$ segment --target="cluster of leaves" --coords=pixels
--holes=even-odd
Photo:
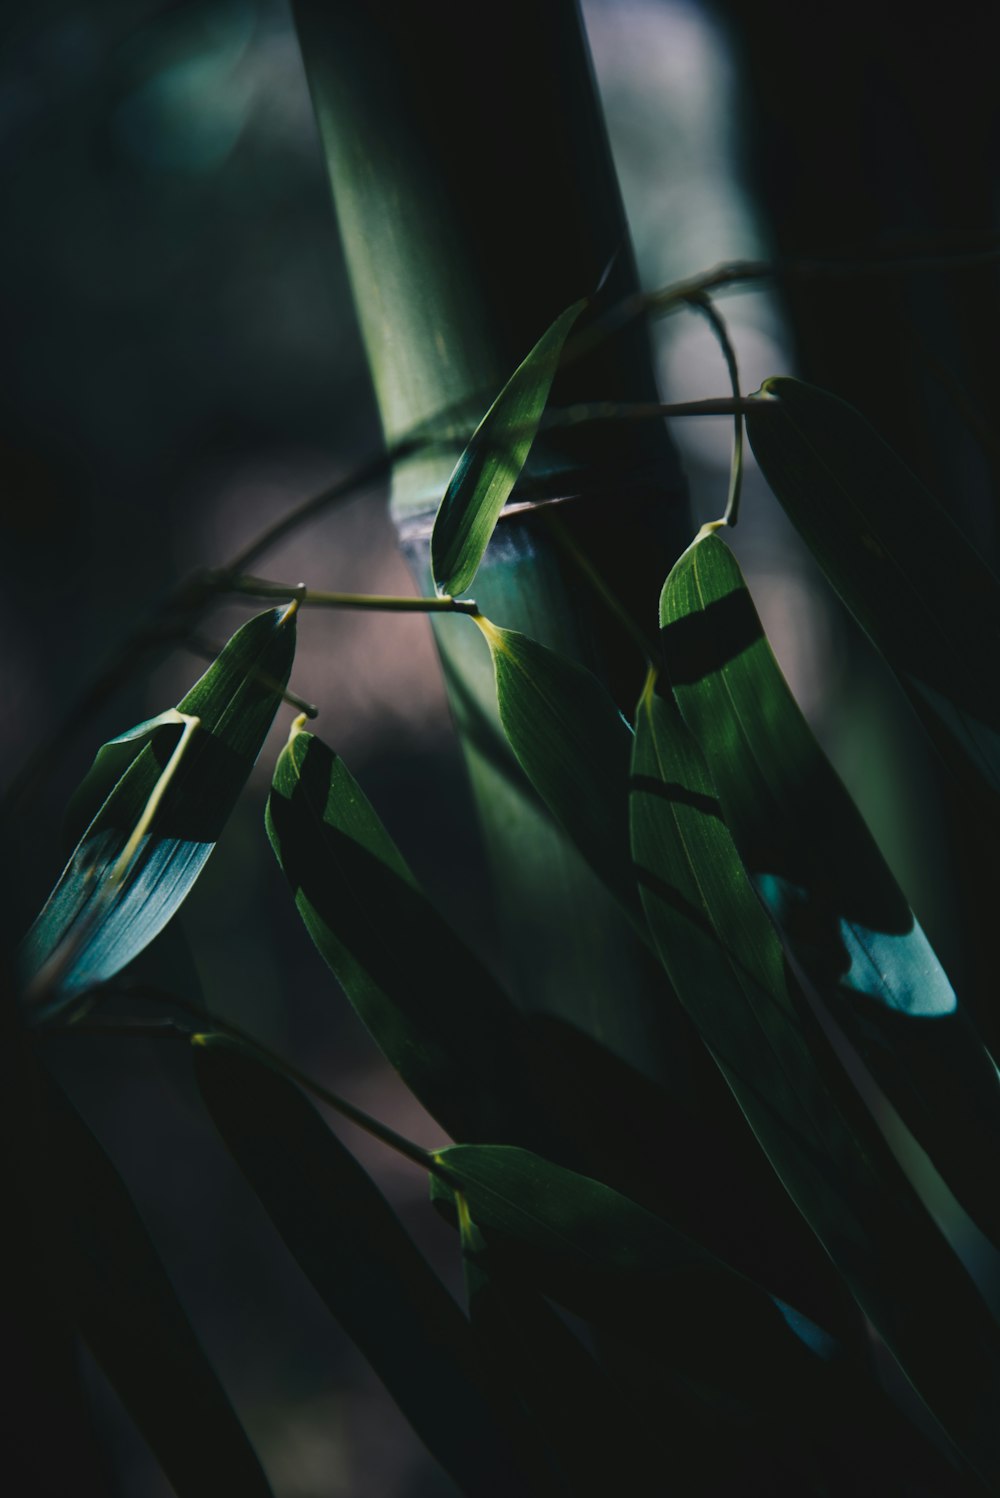
[[[274,770],[266,830],[310,936],[389,1062],[456,1144],[430,1155],[368,1119],[361,1122],[429,1172],[432,1201],[455,1227],[466,1272],[468,1315],[449,1297],[370,1180],[305,1096],[309,1088],[355,1119],[353,1110],[228,1026],[193,1034],[192,1063],[210,1117],[297,1261],[443,1467],[468,1494],[632,1491],[654,1461],[689,1493],[840,1493],[852,1488],[919,1494],[985,1491],[1000,1481],[1000,1332],[977,1286],[891,1150],[856,1082],[864,1071],[982,1231],[999,1244],[1000,1086],[976,1016],[964,1009],[855,806],[818,745],[782,677],[720,523],[704,528],[665,580],[645,687],[629,723],[590,671],[467,607],[453,627],[480,629],[493,661],[501,728],[528,781],[663,966],[661,1001],[704,1058],[710,1108],[694,1111],[597,1048],[586,1059],[547,1040],[434,908],[342,760],[298,719]],[[947,515],[852,408],[813,387],[775,378],[751,400],[746,427],[763,471],[827,575],[892,667],[989,834],[997,814],[1000,707],[989,664],[1000,624],[1000,586]],[[23,1006],[33,1024],[72,1023],[168,922],[196,880],[258,754],[292,668],[295,604],[252,618],[178,707],[104,745],[69,810],[77,847],[22,947]],[[67,1186],[67,1276],[80,1329],[182,1495],[268,1492],[265,1477],[190,1329],[124,1187],[85,1125],[51,1084],[51,1129]],[[508,383],[472,438],[441,503],[430,555],[440,598],[468,590],[536,433],[578,304],[557,320]],[[870,1352],[874,1330],[927,1407],[916,1425],[882,1391]],[[634,1150],[633,1119],[661,1146],[655,1178]],[[685,1176],[675,1154],[694,1155],[703,1184]],[[641,621],[652,600],[618,601]]]

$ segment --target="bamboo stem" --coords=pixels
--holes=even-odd
[[[688,304],[707,319],[720,346],[725,360],[735,402],[742,398],[736,353],[726,323],[706,292],[692,294]],[[729,488],[724,516],[725,524],[733,528],[737,523],[742,483],[744,447],[743,416],[738,410],[734,416],[734,428]]]
[[[41,1034],[81,1034],[123,1037],[184,1039],[203,1048],[224,1045],[247,1050],[277,1074],[291,1081],[377,1140],[422,1168],[447,1177],[447,1173],[436,1161],[433,1154],[397,1132],[330,1090],[280,1056],[235,1023],[210,1014],[199,1006],[181,998],[144,985],[132,985],[126,991],[178,1009],[200,1022],[211,1024],[212,1030],[188,1030],[172,1021],[130,1024],[93,1022],[50,1027]]]
[[[411,596],[373,595],[322,591],[308,588],[305,584],[291,585],[244,575],[233,578],[223,584],[226,590],[256,597],[281,598],[296,598],[303,607],[321,607],[402,612],[445,612],[475,614],[479,611],[473,600],[457,599],[449,595]]]

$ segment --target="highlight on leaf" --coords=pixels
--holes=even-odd
[[[438,594],[457,595],[465,591],[474,579],[501,512],[519,478],[534,442],[567,336],[587,303],[580,299],[558,317],[517,368],[473,434],[450,479],[436,517],[431,540],[431,569]]]
[[[953,1191],[980,1226],[1000,1244],[1000,1206],[993,1183],[1000,1168],[1000,1081],[993,1063],[854,803],[811,732],[774,659],[737,562],[720,536],[708,535],[694,543],[672,569],[659,604],[664,651],[677,703],[706,760],[728,825],[760,895],[808,980]]]
[[[295,650],[294,605],[262,614],[244,624],[176,708],[135,727],[103,747],[70,806],[70,823],[84,828],[63,873],[21,945],[20,973],[25,1005],[36,1020],[49,1018],[96,986],[111,979],[156,937],[186,898],[217,841],[256,760],[287,683]]]
[[[658,694],[651,676],[638,707],[632,771],[631,828],[642,899],[664,967],[786,1188],[821,1240],[857,1300],[965,1460],[988,1482],[1000,1475],[1000,1447],[991,1410],[1000,1394],[1000,1333],[983,1297],[896,1162],[790,971],[778,935],[757,896],[725,822],[714,781],[672,697]]]

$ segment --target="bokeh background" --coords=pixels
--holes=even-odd
[[[283,0],[40,1],[4,17],[0,77],[0,168],[5,221],[0,257],[5,329],[0,437],[2,556],[0,768],[5,783],[55,735],[78,692],[170,587],[195,567],[218,565],[267,524],[378,450],[380,435],[296,37]],[[175,1052],[151,1041],[52,1041],[51,1061],[108,1145],[156,1237],[172,1275],[282,1498],[428,1498],[453,1492],[305,1283],[209,1131]],[[746,175],[741,41],[716,12],[687,0],[585,0],[584,15],[644,287],[653,288],[731,259],[768,257],[774,245]],[[950,965],[960,963],[949,850],[908,713],[885,672],[853,635],[750,462],[737,547],[775,649],[798,695]],[[466,876],[479,844],[429,632],[424,618],[322,612],[303,617],[292,687],[321,708],[319,732],[343,754],[429,889],[489,954],[496,942],[481,886]],[[302,931],[262,832],[262,801],[291,710],[283,710],[245,798],[181,918],[207,1002],[420,1143],[440,1137],[384,1065]],[[101,741],[176,701],[204,666],[192,651],[158,652],[71,738],[15,823],[10,898],[25,926],[59,871],[61,808]],[[412,589],[377,488],[331,509],[276,547],[258,571],[322,588],[394,593]],[[777,299],[760,287],[724,296],[746,389],[795,368],[796,352]],[[725,366],[704,322],[681,314],[653,330],[663,396],[679,400],[726,393]],[[113,1493],[160,1498],[170,1491],[100,1374],[86,1366]],[[344,1129],[418,1240],[456,1284],[452,1238],[427,1207],[420,1173]],[[727,488],[729,421],[676,423],[698,522],[721,512]],[[984,463],[974,452],[965,461],[971,527],[991,544]],[[249,609],[225,606],[202,631],[220,644]]]

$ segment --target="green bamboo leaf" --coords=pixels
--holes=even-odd
[[[494,1408],[495,1388],[479,1357],[468,1322],[426,1263],[373,1183],[297,1088],[243,1051],[215,1045],[195,1048],[195,1074],[205,1104],[222,1139],[291,1252],[324,1302],[370,1363],[419,1437],[465,1493],[507,1498],[514,1493],[536,1491],[514,1448],[525,1432],[499,1428]]]
[[[654,1440],[642,1417],[557,1312],[525,1279],[506,1272],[471,1216],[465,1197],[456,1198],[470,1318],[476,1340],[498,1380],[523,1404],[539,1442],[539,1460],[551,1472],[553,1480],[573,1494],[604,1494],[640,1485],[659,1459],[660,1430]]]
[[[768,482],[836,590],[896,673],[936,745],[955,773],[982,795],[995,816],[1000,785],[1000,691],[995,666],[1000,640],[1000,583],[949,515],[853,407],[827,392],[791,379],[768,379],[746,419],[751,445]]]
[[[593,1321],[631,1315],[642,1321],[656,1295],[679,1276],[688,1284],[705,1283],[722,1290],[729,1284],[754,1303],[773,1305],[769,1295],[668,1223],[613,1188],[519,1147],[463,1144],[441,1149],[433,1157],[441,1172],[431,1177],[431,1199],[446,1206],[460,1195],[469,1214],[502,1263],[527,1275],[537,1288],[573,1312]]]
[[[64,1237],[55,1249],[63,1290],[83,1337],[156,1457],[179,1498],[215,1498],[229,1491],[251,1498],[269,1498],[271,1490],[253,1450],[182,1309],[165,1270],[124,1185],[99,1143],[61,1091],[50,1081],[47,1090],[47,1144],[65,1226]]]
[[[771,651],[735,558],[720,537],[708,535],[689,548],[669,576],[660,602],[667,667],[682,714],[704,754],[728,824],[758,891],[789,943],[798,962],[901,1116],[971,1215],[1000,1243],[1000,1207],[995,1184],[1000,1175],[1000,1080],[992,1062],[864,822],[801,715]]]
[[[677,1075],[671,1078],[669,1109],[683,1118],[682,1133],[697,1140],[698,1157],[705,1171],[672,1162],[663,1169],[662,1187],[670,1196],[669,1216],[715,1244],[729,1259],[838,1334],[847,1334],[840,1284],[794,1210],[783,1211],[772,1173],[751,1139],[743,1140],[744,1119],[726,1112],[732,1101],[665,980],[652,1031]],[[517,758],[537,792],[649,943],[649,930],[640,905],[628,834],[628,782],[632,733],[606,690],[592,673],[521,634],[498,628],[480,616],[476,621],[491,646],[502,725]],[[617,1127],[600,1127],[611,1152],[592,1152],[606,1178],[611,1158],[615,1183],[626,1186],[642,1158],[633,1150],[615,1151]],[[742,1227],[734,1234],[723,1205],[745,1195],[770,1208],[754,1234]],[[629,1112],[644,1092],[641,1084],[629,1086]],[[601,1068],[601,1089],[609,1083],[607,1066]],[[600,1118],[600,1103],[592,1104],[591,1119]],[[587,1137],[577,1123],[575,1137]]]
[[[679,1077],[670,1094],[564,1027],[525,1022],[422,894],[398,851],[345,765],[326,745],[297,725],[277,764],[266,816],[269,834],[309,933],[387,1058],[452,1137],[526,1145],[629,1190],[646,1188],[685,1229],[733,1253],[746,1273],[770,1272],[777,1282],[771,1287],[830,1328],[842,1331],[843,1312],[828,1264],[782,1193],[740,1117],[726,1112],[730,1097],[722,1082],[720,1098],[711,1091],[717,1076],[682,1011],[675,1011],[686,1040],[672,1030]],[[652,1174],[635,1147],[636,1128],[650,1138],[677,1131],[697,1141],[696,1161],[683,1157]],[[767,1224],[731,1226],[734,1202],[749,1212],[767,1205]]]
[[[435,521],[431,543],[431,569],[438,593],[460,595],[471,585],[501,513],[521,473],[539,427],[566,338],[587,302],[581,299],[558,317],[514,372],[472,436],[451,477]]]
[[[646,937],[628,842],[628,772],[632,733],[607,690],[591,672],[520,633],[500,628],[481,616],[474,618],[489,645],[495,674],[499,712],[506,737],[528,779],[577,848]]]
[[[545,1431],[558,1442],[558,1412],[536,1379],[544,1366],[560,1365],[566,1385],[580,1388],[581,1409],[596,1395],[591,1374],[579,1351],[542,1312],[539,1292],[595,1325],[602,1339],[612,1337],[614,1387],[603,1424],[631,1428],[618,1396],[666,1436],[675,1474],[687,1475],[715,1441],[764,1470],[776,1452],[775,1477],[797,1473],[801,1492],[837,1476],[861,1482],[878,1473],[895,1482],[908,1467],[946,1479],[942,1491],[965,1491],[962,1479],[894,1410],[863,1365],[838,1355],[836,1344],[753,1284],[617,1191],[525,1151],[495,1146],[454,1146],[434,1156],[445,1175],[431,1177],[431,1197],[459,1224],[472,1294],[480,1299],[496,1355],[535,1412],[545,1411]],[[533,1350],[538,1367],[523,1367]],[[641,1427],[634,1451],[643,1452]]]
[[[633,762],[632,838],[643,901],[664,965],[780,1177],[875,1326],[958,1449],[988,1483],[1000,1477],[1000,1439],[994,1414],[1000,1389],[1000,1335],[985,1303],[902,1173],[787,969],[781,942],[748,877],[722,816],[713,781],[676,705],[647,688],[639,704]]]
[[[269,837],[309,934],[384,1054],[424,1105],[453,1137],[523,1139],[551,1135],[531,1090],[531,1061],[522,1037],[523,1020],[493,978],[426,898],[382,823],[340,757],[297,721],[276,766],[265,818]]]
[[[295,647],[294,607],[262,613],[242,627],[175,709],[146,722],[103,747],[75,799],[71,818],[89,820],[60,878],[24,940],[21,951],[21,977],[27,1002],[37,1018],[47,1018],[93,987],[110,979],[153,941],[185,899],[212,850],[254,764],[287,682]]]

